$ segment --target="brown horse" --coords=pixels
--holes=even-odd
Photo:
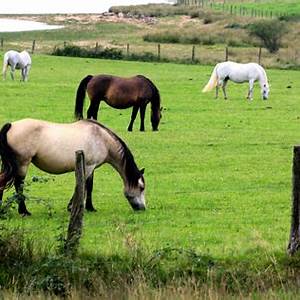
[[[82,120],[69,124],[61,124],[31,119],[24,119],[12,123],[8,123],[4,125],[0,132],[0,153],[2,165],[0,176],[0,203],[2,199],[4,189],[14,185],[17,193],[19,207],[18,212],[24,216],[30,214],[25,205],[25,198],[23,194],[23,183],[29,166],[31,162],[40,169],[46,172],[54,174],[61,174],[74,171],[75,167],[75,152],[83,149],[85,157],[86,195],[86,210],[95,211],[92,202],[93,176],[94,169],[99,167],[105,163],[109,163],[120,175],[124,183],[124,194],[127,199],[134,210],[145,210],[145,198],[144,193],[145,183],[143,175],[144,170],[139,170],[130,151],[124,142],[120,138],[107,128],[93,120]],[[72,204],[72,198],[68,207]]]
[[[139,75],[129,78],[125,78],[108,75],[99,75],[95,76],[89,75],[81,80],[77,91],[75,109],[75,116],[78,120],[83,118],[83,108],[86,91],[90,100],[90,105],[87,112],[87,118],[92,118],[97,120],[97,116],[99,108],[100,101],[104,101],[113,108],[122,109],[133,107],[131,116],[131,120],[128,127],[128,131],[132,131],[133,125],[139,109],[141,122],[140,125],[140,131],[145,131],[144,120],[146,107],[149,102],[151,103],[151,120],[153,132],[157,130],[161,118],[160,95],[158,90],[151,80],[141,75]]]

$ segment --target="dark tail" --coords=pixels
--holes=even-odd
[[[2,165],[0,176],[0,190],[3,190],[8,188],[12,186],[17,175],[18,170],[18,166],[17,162],[16,155],[12,148],[8,145],[7,140],[7,133],[10,128],[11,128],[11,124],[7,122],[2,128],[0,132],[0,153]]]
[[[76,119],[83,119],[83,108],[86,91],[87,86],[88,82],[94,77],[91,75],[89,75],[84,78],[83,78],[78,87],[76,95],[75,109],[74,114]]]

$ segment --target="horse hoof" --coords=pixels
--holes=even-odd
[[[97,210],[93,207],[89,208],[87,208],[85,209],[89,212],[97,212]]]
[[[21,213],[21,215],[23,218],[26,217],[31,216],[31,213],[27,211],[23,213]]]

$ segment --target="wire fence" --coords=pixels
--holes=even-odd
[[[227,3],[225,0],[222,2],[218,2],[210,0],[177,0],[177,4],[182,5],[198,7],[203,8],[208,8],[219,11],[226,12],[232,15],[239,16],[246,16],[254,18],[279,18],[284,17],[290,15],[289,13],[283,12],[274,11],[269,9],[265,9],[251,8],[238,4]]]
[[[192,64],[213,65],[219,62],[229,60],[243,63],[250,62],[256,62],[268,68],[298,68],[300,65],[300,55],[299,50],[296,46],[292,47],[281,48],[278,52],[274,54],[269,53],[266,49],[259,47],[237,47],[208,45],[176,44],[158,43],[136,44],[128,44],[114,46],[113,49],[118,50],[120,54],[118,57],[103,57],[95,55],[94,57],[127,60],[132,60],[154,62],[170,62]],[[33,54],[52,54],[55,49],[60,48],[62,49],[69,45],[75,45],[86,48],[95,53],[99,52],[106,47],[99,42],[89,43],[75,42],[61,41],[60,43],[54,42],[53,43],[33,40],[20,43],[16,43],[0,38],[0,50],[4,52],[11,49],[19,50],[20,51],[25,49]]]

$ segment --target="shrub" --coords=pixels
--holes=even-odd
[[[285,22],[281,22],[278,20],[262,20],[264,21],[259,21],[250,25],[249,30],[250,36],[254,36],[260,39],[260,40],[265,48],[267,48],[270,53],[276,53],[279,49],[281,46],[281,39],[283,35],[287,32],[286,24]]]

